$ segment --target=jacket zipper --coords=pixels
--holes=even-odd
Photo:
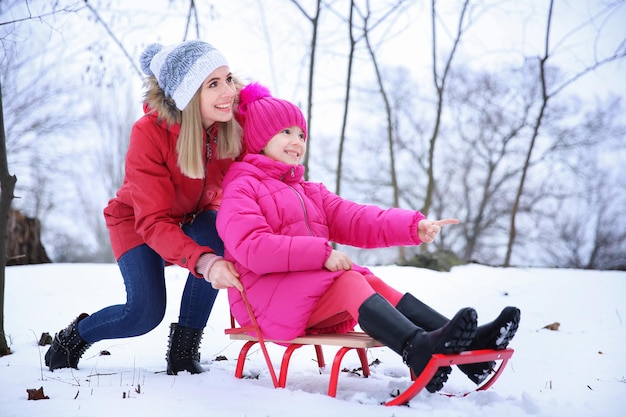
[[[309,235],[314,236],[310,227],[310,225],[308,219],[308,214],[305,205],[304,200],[298,191],[293,187],[287,184],[284,185],[286,185],[294,192],[300,201],[303,212],[305,224],[307,229],[309,233]],[[295,168],[291,168],[290,173],[290,177],[295,177]],[[287,174],[287,173],[281,177],[281,182]]]
[[[292,189],[299,199],[302,207],[304,218],[305,224],[307,229],[309,233],[309,235],[314,236],[310,227],[308,219],[308,214],[305,206],[304,201],[300,193],[291,186],[288,185],[289,188]]]

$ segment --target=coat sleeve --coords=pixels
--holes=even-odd
[[[332,248],[326,238],[311,236],[291,236],[275,233],[268,223],[257,201],[255,189],[258,185],[252,180],[241,177],[228,184],[224,191],[221,205],[217,220],[217,228],[228,256],[256,274],[261,275],[269,273],[320,270],[330,255]]]
[[[418,211],[396,208],[383,209],[377,206],[360,204],[344,199],[328,190],[323,184],[318,184],[323,201],[326,217],[329,223],[330,237],[333,242],[364,248],[376,248],[398,246],[407,246],[418,245],[422,243],[418,235],[418,223],[426,217]]]
[[[177,221],[172,216],[172,208],[175,197],[175,192],[171,177],[170,169],[167,165],[166,147],[157,143],[155,138],[137,125],[133,128],[126,160],[126,179],[130,186],[130,191],[135,217],[135,227],[137,232],[147,244],[169,263],[176,264],[186,268],[195,274],[195,265],[200,255],[207,252],[214,252],[211,248],[200,246],[182,231]]]

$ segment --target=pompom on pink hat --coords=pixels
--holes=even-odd
[[[249,153],[260,153],[272,137],[284,129],[293,126],[299,126],[307,137],[306,121],[302,112],[299,107],[288,101],[273,97],[268,89],[257,82],[246,85],[240,92],[238,111],[238,120],[243,129],[243,140]]]

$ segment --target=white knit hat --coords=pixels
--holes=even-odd
[[[170,46],[164,46],[160,44],[150,44],[141,55],[140,60],[141,67],[146,75],[154,75],[167,97],[171,97],[179,110],[183,110],[208,76],[217,68],[223,66],[228,66],[226,59],[218,50],[211,45],[203,41],[193,40]]]

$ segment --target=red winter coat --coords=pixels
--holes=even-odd
[[[145,115],[134,124],[131,133],[129,147],[126,157],[124,182],[114,198],[110,200],[104,212],[114,254],[116,259],[129,250],[141,244],[145,243],[158,253],[167,263],[180,265],[195,273],[195,266],[199,256],[207,252],[213,252],[212,248],[200,246],[181,230],[180,223],[203,211],[218,209],[222,195],[221,190],[223,178],[231,163],[231,159],[219,160],[207,157],[205,148],[206,170],[206,179],[192,179],[183,175],[178,165],[176,147],[180,125],[174,124],[168,128],[164,122],[157,121],[157,113],[148,114],[148,108],[144,106]],[[216,155],[215,140],[210,140],[211,155]]]
[[[224,195],[217,221],[218,231],[225,245],[225,258],[234,262],[265,337],[287,340],[304,334],[307,321],[321,296],[338,276],[345,271],[331,272],[323,267],[331,252],[330,241],[365,248],[413,245],[422,243],[417,234],[417,223],[425,217],[420,212],[395,208],[384,210],[375,206],[358,204],[344,199],[329,191],[323,184],[303,181],[304,167],[288,165],[257,154],[249,154],[240,162],[234,162],[224,180]],[[229,296],[232,313],[241,325],[249,325],[250,321],[239,291],[230,287]],[[352,320],[328,331],[344,332],[353,328],[356,322]],[[353,269],[364,274],[372,274],[365,268],[354,264]]]

